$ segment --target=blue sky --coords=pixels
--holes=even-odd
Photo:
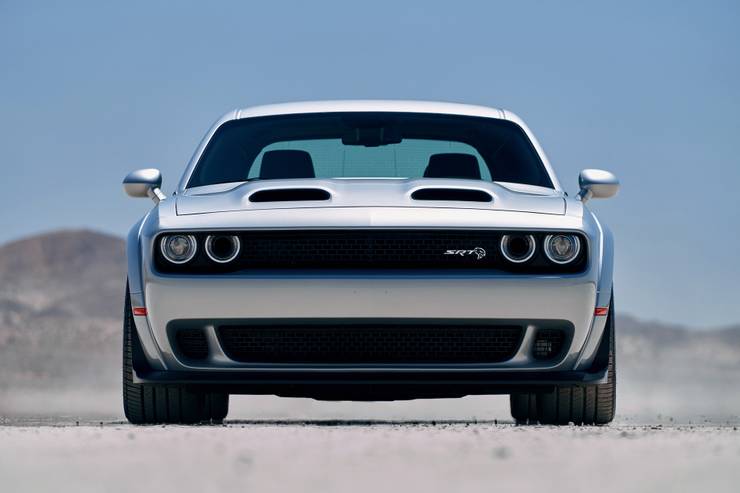
[[[705,327],[740,322],[740,153],[740,2],[356,2],[118,2],[0,2],[0,184],[0,242],[50,229],[85,226],[122,235],[152,203],[125,198],[119,182],[130,169],[153,166],[163,170],[166,191],[171,190],[203,133],[218,116],[233,108],[280,101],[347,98],[398,98],[460,101],[508,108],[521,115],[538,136],[568,192],[576,192],[578,170],[588,167],[608,168],[619,176],[624,187],[617,199],[589,203],[614,230],[617,239],[616,294],[618,309],[641,316]]]

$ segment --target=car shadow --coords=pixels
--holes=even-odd
[[[254,419],[238,420],[225,420],[223,424],[229,426],[249,425],[250,426],[311,426],[334,427],[350,427],[355,426],[359,427],[380,426],[425,426],[466,425],[514,425],[514,420],[428,420],[430,419],[420,420],[415,419],[393,420],[355,419],[311,419],[307,420],[293,419]]]

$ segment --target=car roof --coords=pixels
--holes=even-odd
[[[253,117],[290,114],[349,112],[394,112],[443,114],[485,117],[503,119],[507,117],[503,110],[490,107],[460,103],[404,100],[328,100],[326,101],[309,101],[284,103],[256,106],[237,110],[235,115],[237,119]]]

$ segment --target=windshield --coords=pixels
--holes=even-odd
[[[516,124],[505,120],[451,115],[393,113],[327,113],[257,117],[226,122],[215,132],[195,168],[187,187],[192,187],[260,179],[385,177],[390,178],[446,178],[509,182],[554,188],[542,162],[523,130]]]

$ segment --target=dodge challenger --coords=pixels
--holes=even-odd
[[[123,401],[126,418],[136,424],[220,422],[227,416],[229,394],[262,394],[330,400],[388,400],[444,398],[494,394],[509,394],[512,416],[518,423],[605,424],[613,420],[616,398],[613,286],[613,239],[609,230],[586,205],[590,199],[615,196],[620,183],[610,172],[588,168],[579,175],[579,192],[571,197],[565,192],[543,150],[524,122],[511,111],[463,104],[405,101],[327,101],[269,105],[231,111],[216,122],[201,141],[171,196],[164,195],[160,171],[141,168],[124,178],[124,190],[133,197],[150,197],[156,205],[134,225],[127,238],[128,277],[123,325]]]

